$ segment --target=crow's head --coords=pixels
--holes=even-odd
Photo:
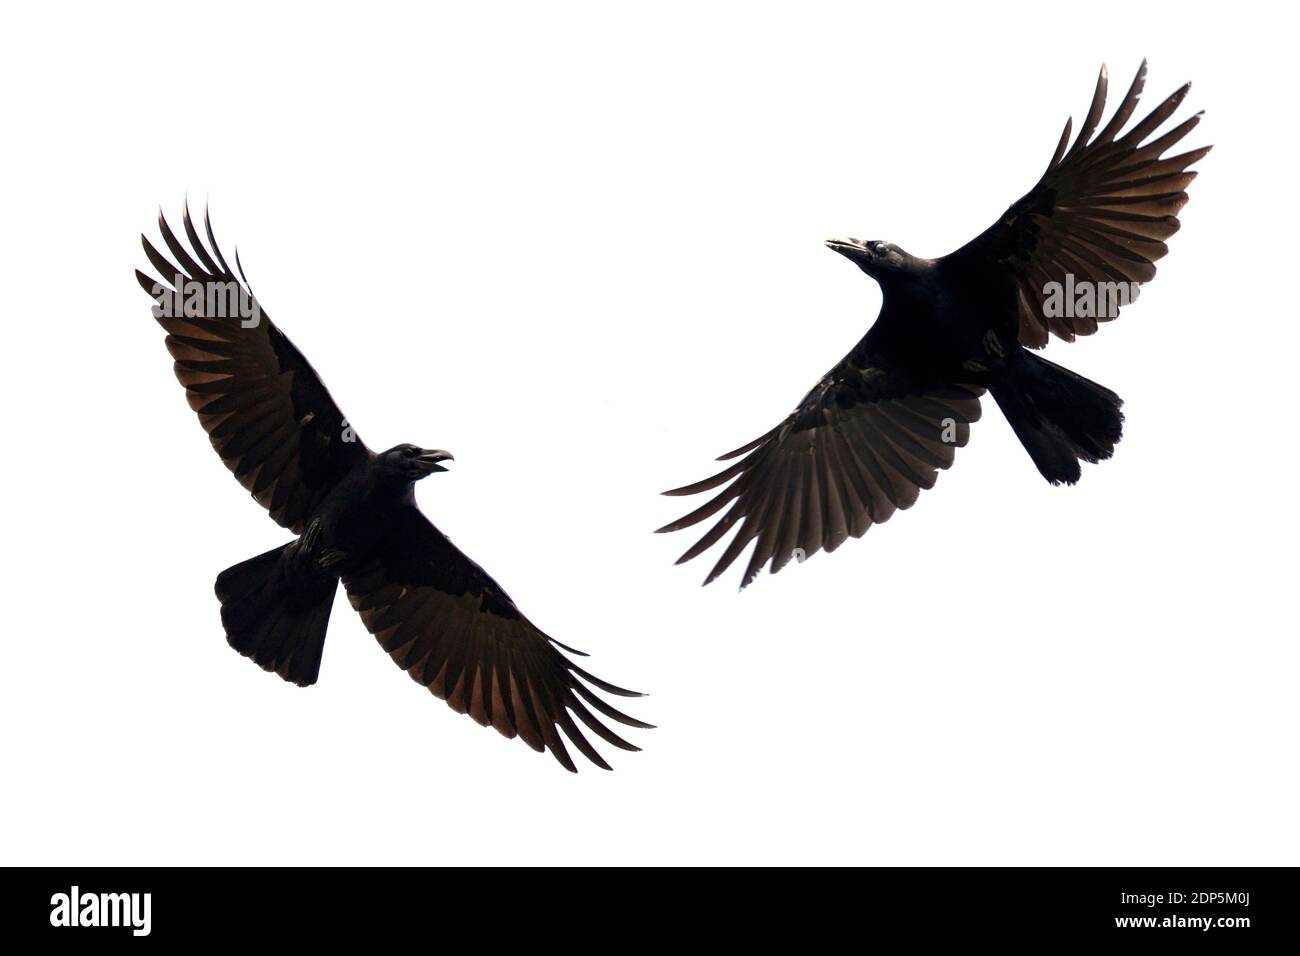
[[[442,450],[427,450],[411,444],[401,444],[384,452],[379,456],[378,463],[381,470],[385,475],[409,481],[415,481],[434,473],[448,471],[439,463],[454,460],[449,452]]]
[[[911,256],[892,243],[874,240],[866,241],[853,238],[836,240],[827,240],[826,245],[855,263],[867,274],[878,280],[905,270],[913,260]]]

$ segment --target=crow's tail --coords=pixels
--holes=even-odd
[[[215,588],[221,607],[222,622],[231,646],[263,667],[298,685],[308,686],[317,679],[329,617],[337,585],[337,578],[305,568],[286,553],[292,543],[229,567],[218,576]]]
[[[1081,477],[1080,459],[1093,463],[1110,458],[1122,434],[1121,398],[1110,390],[1025,350],[1019,350],[1009,361],[1005,378],[991,389],[991,393],[1040,472],[1049,482],[1073,484]]]

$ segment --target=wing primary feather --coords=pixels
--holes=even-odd
[[[1085,148],[1101,117],[1106,99],[1108,80],[1106,67],[1104,63],[1100,70],[1093,98],[1088,113],[1066,158],[1077,154]]]
[[[166,245],[183,267],[191,278],[201,279],[208,278],[206,271],[191,255],[178,240],[166,220],[161,207],[158,214],[158,223],[160,231]]]
[[[556,722],[576,748],[590,761],[599,768],[609,771],[613,769],[584,736],[575,724],[562,704],[556,703]]]
[[[183,205],[182,217],[184,229],[191,246],[202,261],[208,273],[215,276],[221,271],[200,239],[191,217],[187,198]]]
[[[751,512],[757,532],[757,540],[749,562],[742,577],[740,588],[742,590],[752,582],[773,553],[774,543],[773,526],[775,522],[779,522],[779,513],[774,519],[773,514],[780,508],[786,476],[780,470],[775,476],[764,481],[762,485],[764,489]]]
[[[1069,141],[1072,128],[1072,118],[1068,118],[1065,125],[1057,146],[1047,168],[1045,175],[1053,170],[1062,159]]]
[[[710,477],[686,486],[662,492],[666,496],[690,496],[719,486],[742,472],[750,463],[753,457],[752,455],[739,461],[720,472]]]
[[[708,580],[713,581],[728,568],[744,550],[754,538],[757,533],[752,513],[745,518],[739,530],[729,543],[711,571]]]
[[[1111,142],[1120,131],[1131,116],[1137,105],[1144,86],[1147,69],[1147,63],[1145,58],[1140,65],[1135,77],[1116,112],[1094,142],[1094,146],[1100,146]]]
[[[580,657],[590,657],[588,653],[572,647],[546,635],[544,635],[549,642],[569,653],[574,654]]]
[[[736,502],[719,521],[674,563],[681,564],[691,560],[710,548],[726,534],[743,516],[743,509],[740,502]]]
[[[576,696],[570,693],[567,702],[569,709],[594,733],[611,745],[630,752],[638,752],[642,749],[623,739],[599,721]]]
[[[750,442],[738,448],[717,457],[716,461],[726,461],[746,453],[756,448],[762,444],[776,432],[780,425]]]
[[[1172,94],[1152,111],[1149,115],[1136,125],[1118,141],[1118,145],[1140,145],[1143,140],[1172,114],[1182,102],[1191,87],[1191,83],[1186,83]]]
[[[205,231],[212,249],[213,253],[220,265],[223,273],[226,277],[233,277],[232,272],[223,257],[214,235],[210,220],[210,208],[205,203],[204,219]]]
[[[655,725],[650,724],[632,717],[620,711],[599,697],[582,684],[574,683],[573,690],[578,694],[589,704],[606,717],[628,726],[640,729],[655,729]]]
[[[690,527],[716,514],[739,494],[737,486],[732,486],[712,498],[703,505],[690,513],[677,520],[657,529],[654,533],[663,533],[675,531]]]
[[[240,260],[239,251],[237,246],[235,252],[236,264],[241,278],[246,288],[252,293],[251,284],[247,279],[244,269]]]
[[[145,274],[141,271],[137,269],[135,273],[136,278],[142,289],[152,298],[157,298],[165,293],[161,291],[155,292],[155,286],[167,285]]]
[[[576,774],[577,769],[567,751],[557,731],[551,708],[545,705],[538,690],[530,677],[527,682],[529,693],[532,698],[534,706],[536,712],[547,715],[548,719],[541,722],[540,729],[547,747],[551,752],[554,758],[567,770]]]
[[[596,677],[577,665],[570,661],[566,661],[568,669],[594,686],[614,695],[628,698],[648,696],[643,693],[623,688]]]
[[[141,239],[144,250],[146,256],[163,277],[163,282],[167,283],[170,287],[175,288],[175,279],[181,275],[181,270],[160,254],[143,234]]]

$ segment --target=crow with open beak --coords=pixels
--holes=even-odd
[[[650,727],[616,710],[590,688],[621,696],[639,696],[594,677],[561,653],[582,654],[547,636],[522,615],[505,591],[422,515],[414,500],[414,482],[445,469],[450,453],[403,444],[376,455],[361,442],[306,359],[258,307],[255,321],[223,308],[220,296],[192,296],[180,314],[170,305],[181,287],[241,288],[246,301],[253,298],[225,262],[205,215],[208,247],[200,239],[186,207],[183,218],[188,249],[159,215],[161,234],[175,265],[142,236],[145,253],[164,283],[136,271],[138,283],[158,302],[153,314],[165,329],[177,376],[220,458],[276,522],[298,536],[294,541],[228,568],[217,577],[216,590],[227,640],[237,651],[288,681],[305,686],[317,680],[331,608],[339,581],[365,624],[396,663],[454,709],[542,751],[548,749],[567,770],[576,770],[559,731],[588,759],[605,770],[610,767],[575,724],[574,717],[605,742],[628,751],[640,749],[616,735],[596,714],[633,727]]]
[[[736,530],[704,584],[713,581],[754,541],[742,588],[769,562],[772,572],[823,549],[829,552],[912,504],[950,464],[980,414],[980,397],[988,389],[1043,477],[1054,484],[1078,481],[1081,463],[1109,459],[1122,433],[1121,401],[1114,392],[1029,352],[1047,345],[1049,332],[1067,341],[1093,333],[1154,276],[1196,173],[1187,169],[1210,150],[1207,146],[1164,159],[1164,153],[1197,125],[1199,114],[1151,139],[1181,103],[1191,85],[1182,87],[1121,136],[1144,86],[1145,62],[1112,118],[1094,138],[1105,104],[1108,77],[1103,66],[1087,118],[1071,146],[1069,121],[1042,180],[991,227],[959,250],[935,260],[916,257],[887,242],[846,239],[827,243],[880,284],[884,301],[878,319],[857,346],[818,383],[778,427],[718,460],[740,459],[717,475],[665,494],[692,495],[726,486],[702,507],[659,530],[674,531],[723,515],[677,562],[691,560]],[[1079,308],[1066,290],[1080,289]]]

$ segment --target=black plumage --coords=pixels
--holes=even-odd
[[[547,636],[522,615],[505,591],[429,522],[415,505],[414,482],[444,469],[449,453],[404,444],[377,455],[362,443],[304,357],[259,308],[233,311],[230,298],[195,296],[178,309],[175,294],[184,290],[233,288],[254,304],[246,282],[238,280],[221,254],[205,214],[206,247],[185,208],[183,220],[188,249],[159,215],[159,227],[174,264],[142,236],[145,254],[163,281],[135,272],[141,287],[159,302],[153,313],[165,330],[175,372],[218,454],[245,488],[297,539],[221,572],[215,585],[227,639],[236,650],[288,681],[305,686],[316,682],[333,598],[339,581],[365,624],[400,667],[452,707],[539,751],[548,749],[567,770],[577,770],[559,733],[598,767],[610,768],[573,719],[606,742],[624,750],[639,750],[609,729],[600,716],[632,727],[650,727],[608,705],[590,687],[621,696],[640,696],[592,676],[561,652],[585,656]]]
[[[677,563],[692,559],[736,530],[704,583],[712,582],[754,541],[741,586],[749,584],[766,564],[775,574],[793,558],[831,550],[915,502],[966,443],[984,392],[989,390],[1042,475],[1052,484],[1076,482],[1081,462],[1109,459],[1122,433],[1121,401],[1115,393],[1028,351],[1045,346],[1051,333],[1067,341],[1093,332],[1119,309],[1097,309],[1097,296],[1114,306],[1127,303],[1126,293],[1153,277],[1196,173],[1187,169],[1210,150],[1208,146],[1163,159],[1163,155],[1198,124],[1200,113],[1150,140],[1181,103],[1191,84],[1182,87],[1121,136],[1143,90],[1145,61],[1109,123],[1097,134],[1106,98],[1107,74],[1103,66],[1087,118],[1071,145],[1069,121],[1046,171],[1036,186],[975,240],[941,259],[917,258],[889,243],[851,239],[827,243],[880,283],[884,300],[879,317],[857,346],[818,383],[778,427],[718,460],[740,460],[711,478],[665,493],[676,496],[723,489],[701,507],[659,531],[681,530],[723,513],[714,525]],[[1093,291],[1093,304],[1076,310],[1063,301],[1062,288]]]

